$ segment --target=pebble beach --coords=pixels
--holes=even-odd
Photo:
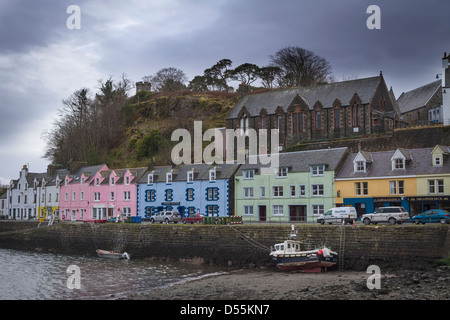
[[[391,271],[385,273],[381,272],[380,288],[369,289],[367,283],[371,274],[359,271],[331,271],[324,273],[281,272],[277,270],[260,269],[256,270],[251,269],[235,270],[163,288],[155,289],[143,294],[130,296],[129,300],[446,300],[450,299],[450,269],[446,267],[440,267],[425,271],[411,270]]]

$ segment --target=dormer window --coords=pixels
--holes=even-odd
[[[147,179],[147,184],[153,184],[154,179],[154,175],[153,170],[152,172],[148,174]]]
[[[172,172],[167,172],[166,175],[166,182],[167,184],[172,183]]]
[[[354,171],[357,172],[366,172],[366,162],[364,161],[357,161],[356,160],[355,165]]]
[[[194,178],[194,171],[192,170],[190,171],[188,171],[187,174],[187,182],[193,182]]]
[[[433,159],[433,166],[442,166],[443,164],[442,157],[440,156],[434,156]]]
[[[277,172],[276,177],[279,178],[287,177],[288,173],[288,168],[286,167],[281,167],[279,168],[278,168]]]
[[[398,159],[393,159],[392,164],[392,170],[404,170],[405,168],[405,160],[401,158],[396,158]]]
[[[209,181],[212,182],[216,181],[216,169],[214,168],[212,169],[210,169],[209,172]]]

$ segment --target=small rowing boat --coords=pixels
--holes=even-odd
[[[96,251],[98,256],[103,258],[116,259],[130,259],[130,255],[127,253],[126,252],[122,253],[118,253],[113,251],[109,251],[97,249]]]

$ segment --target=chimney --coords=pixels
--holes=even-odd
[[[47,176],[50,177],[54,176],[56,172],[56,166],[52,164],[49,164],[47,168]]]
[[[239,97],[241,98],[246,95],[249,91],[249,86],[244,83],[240,83],[242,84],[239,84],[238,91]]]

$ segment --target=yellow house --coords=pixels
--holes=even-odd
[[[448,147],[437,146],[433,148],[409,149],[400,148],[392,151],[369,152],[363,151],[350,155],[335,178],[336,205],[350,205],[355,207],[359,217],[363,214],[372,212],[379,207],[388,206],[403,206],[412,216],[431,208],[450,206],[449,200],[445,195],[445,190],[449,195],[450,185],[450,163],[448,159]],[[438,189],[440,198],[435,198],[434,194],[430,194],[430,191],[437,193]],[[435,185],[435,190],[431,187]]]

